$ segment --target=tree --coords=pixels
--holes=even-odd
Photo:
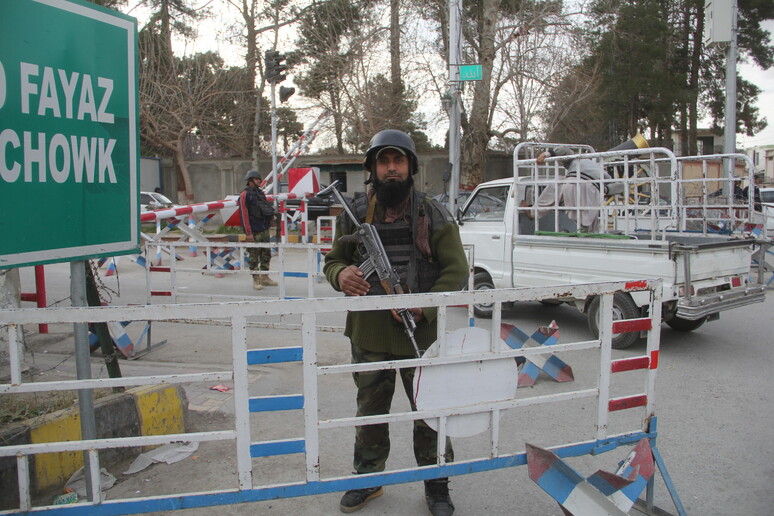
[[[365,87],[349,88],[347,90],[355,90],[355,94],[348,94],[347,99],[351,106],[350,116],[346,117],[347,127],[345,139],[353,149],[366,150],[372,136],[379,131],[386,129],[399,129],[411,135],[418,150],[429,150],[431,146],[427,135],[421,130],[423,126],[415,114],[418,104],[416,97],[413,91],[404,87],[402,80],[400,88],[402,94],[396,98],[396,90],[391,82],[381,73],[366,81]]]
[[[183,36],[192,36],[196,33],[190,24],[200,18],[205,14],[191,7],[188,0],[141,0],[140,4],[149,7],[152,12],[151,17],[142,32],[155,34],[152,48],[146,47],[146,50],[152,50],[155,54],[154,62],[157,68],[171,74],[174,68],[172,42],[173,33]]]
[[[98,5],[116,10],[119,10],[119,7],[123,7],[127,4],[127,0],[87,0],[93,3]]]
[[[476,185],[483,179],[487,150],[493,146],[493,138],[498,136],[500,144],[505,144],[509,134],[519,132],[528,133],[536,129],[533,119],[551,88],[555,87],[559,76],[544,80],[537,71],[538,63],[545,62],[554,56],[556,67],[565,68],[561,52],[556,50],[559,40],[552,37],[554,26],[563,23],[560,18],[561,4],[553,1],[482,0],[462,4],[461,20],[463,44],[463,63],[482,65],[482,80],[466,86],[472,93],[464,93],[465,112],[462,117],[461,184]],[[448,6],[445,0],[435,0],[417,8],[421,14],[438,25],[442,41],[438,47],[448,67]],[[518,134],[521,139],[529,138],[530,134]],[[521,47],[514,41],[525,38]],[[517,112],[508,112],[515,107]]]
[[[594,5],[594,20],[590,25],[597,24],[600,28],[591,33],[592,56],[585,63],[598,68],[600,85],[593,100],[597,106],[596,110],[603,119],[607,121],[606,135],[599,134],[594,138],[603,150],[615,145],[647,127],[656,130],[660,128],[673,126],[678,93],[682,91],[684,82],[684,72],[674,73],[674,34],[669,22],[670,12],[663,9],[665,4],[654,0],[638,0],[622,2],[609,2],[602,0]]]
[[[238,122],[242,130],[245,151],[240,155],[252,156],[253,168],[258,168],[258,160],[263,147],[261,135],[270,133],[270,125],[263,116],[268,114],[267,102],[265,102],[266,84],[263,67],[260,36],[268,34],[272,40],[264,44],[268,49],[277,50],[280,29],[285,26],[296,23],[300,15],[309,8],[295,8],[289,0],[275,0],[267,2],[256,0],[228,0],[229,4],[238,12],[240,19],[239,30],[241,43],[245,49],[245,68],[244,87],[252,90],[251,98],[252,103],[242,102]],[[278,127],[285,127],[288,135],[297,132],[291,125],[279,123]],[[286,113],[280,120],[288,118]]]
[[[541,123],[545,116],[545,108],[549,98],[560,85],[562,79],[576,59],[573,49],[571,25],[567,18],[557,10],[558,5],[547,3],[539,7],[527,4],[530,11],[517,14],[520,25],[503,39],[496,65],[496,75],[492,83],[497,101],[491,108],[491,134],[499,139],[491,142],[490,146],[496,146],[507,152],[519,141],[545,137],[545,125]]]
[[[738,0],[738,31],[737,40],[740,60],[750,59],[763,69],[768,69],[774,66],[774,45],[769,34],[760,26],[763,20],[774,19],[774,3],[758,0]],[[722,49],[708,49],[704,57],[701,86],[708,94],[703,97],[716,127],[725,116],[724,93],[725,73],[724,54]],[[743,132],[750,137],[767,126],[767,120],[759,118],[759,110],[754,104],[760,92],[760,88],[737,76],[737,117],[736,133]]]
[[[140,38],[142,60],[140,70],[140,127],[141,137],[146,148],[150,147],[173,156],[182,181],[181,202],[189,203],[193,201],[193,189],[187,167],[185,151],[187,138],[194,132],[211,130],[216,127],[228,127],[226,106],[239,87],[239,83],[233,80],[240,74],[227,73],[219,56],[212,52],[197,54],[191,57],[172,58],[173,68],[172,73],[163,67],[155,66],[158,55],[145,45],[152,45],[153,37],[147,34],[145,38]]]
[[[556,96],[551,109],[556,121],[552,134],[564,141],[585,142],[604,149],[621,142],[638,131],[650,130],[652,139],[659,145],[670,145],[673,129],[680,129],[682,148],[691,154],[696,154],[698,121],[707,112],[714,117],[715,127],[723,116],[725,93],[724,50],[703,47],[704,7],[702,0],[599,0],[593,4],[587,34],[585,57],[564,80],[565,87],[575,78],[595,77],[589,84],[593,93],[580,102],[568,103],[568,95]],[[759,21],[774,14],[772,3],[753,0],[740,0],[739,5],[739,47],[742,58],[750,57],[763,67],[770,67],[774,61],[774,48],[763,34]],[[760,119],[754,103],[760,90],[738,77],[737,130],[742,127],[750,135],[765,127],[766,121]],[[571,129],[581,127],[580,121],[585,122],[585,134],[577,135]]]
[[[361,60],[365,49],[361,42],[370,37],[361,30],[368,20],[368,14],[364,3],[347,0],[331,0],[324,2],[313,1],[309,9],[301,15],[297,42],[300,60],[307,64],[307,71],[296,75],[295,80],[303,95],[318,101],[323,108],[328,109],[333,113],[334,131],[338,153],[344,153],[344,120],[348,110],[345,87],[346,79],[357,67],[357,62]]]

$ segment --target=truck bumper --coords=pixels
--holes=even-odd
[[[697,320],[708,315],[722,311],[764,301],[766,289],[765,285],[756,285],[743,288],[724,291],[711,294],[704,296],[695,296],[688,298],[679,299],[676,315],[684,319],[691,320]]]

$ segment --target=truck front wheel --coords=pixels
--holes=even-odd
[[[479,272],[474,275],[474,290],[489,290],[495,288],[491,279],[487,272]],[[492,317],[493,308],[493,304],[474,304],[474,312],[475,316],[488,319]]]
[[[619,293],[614,295],[613,302],[613,321],[638,318],[641,312],[629,294],[625,293]],[[595,296],[590,303],[587,311],[588,325],[590,330],[595,337],[599,339],[599,328],[600,296]],[[630,347],[639,340],[639,333],[635,332],[613,334],[612,347],[615,349],[624,349]]]

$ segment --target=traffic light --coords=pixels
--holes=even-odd
[[[295,88],[291,87],[288,87],[280,86],[279,93],[279,99],[281,103],[282,103],[286,102],[289,98],[291,96],[295,93]]]
[[[265,50],[265,77],[267,81],[275,84],[283,81],[287,78],[284,73],[287,69],[287,65],[282,63],[286,58],[286,56],[274,50]]]

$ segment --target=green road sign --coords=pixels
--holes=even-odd
[[[68,261],[136,252],[139,245],[139,160],[137,82],[137,28],[135,19],[83,1],[49,0],[15,0],[3,3],[0,19],[0,204],[3,216],[0,226],[0,268]]]
[[[479,64],[475,65],[459,65],[459,73],[461,81],[475,81],[482,80],[482,66]]]

